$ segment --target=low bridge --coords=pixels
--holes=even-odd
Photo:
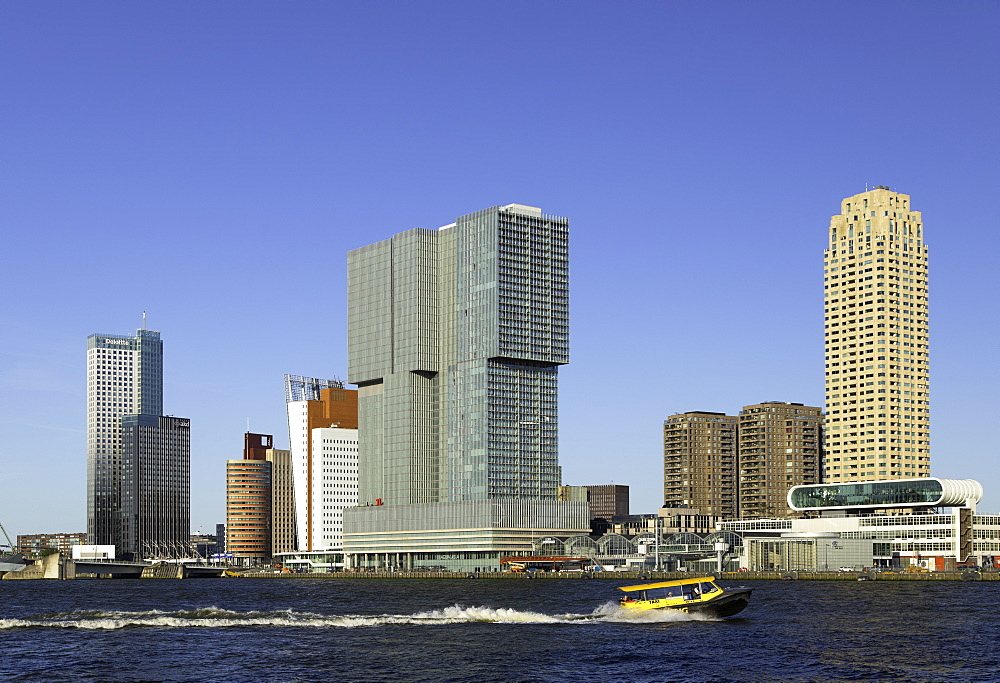
[[[95,575],[99,577],[124,578],[170,578],[174,579],[187,578],[217,578],[223,576],[226,567],[162,562],[130,562],[111,560],[83,559],[74,560],[59,553],[55,553],[42,558],[18,572],[9,572],[3,575],[3,580],[52,579],[70,580],[82,575]]]
[[[125,562],[102,560],[68,560],[73,564],[74,576],[65,578],[75,578],[75,575],[84,574],[110,575],[115,578],[141,578],[144,570],[150,564],[142,563]]]

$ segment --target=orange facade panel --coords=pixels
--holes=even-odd
[[[358,429],[358,390],[328,388],[320,390],[320,401],[308,401],[308,412],[307,417],[309,429],[334,427],[346,429]]]

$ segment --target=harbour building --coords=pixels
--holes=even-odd
[[[724,520],[797,516],[786,504],[787,491],[794,486],[820,482],[822,443],[822,413],[820,408],[791,402],[768,401],[743,407],[737,416],[717,412],[695,411],[673,415],[664,421],[664,507],[669,508],[694,508],[701,514]]]
[[[824,482],[902,479],[930,476],[929,356],[928,337],[928,255],[921,212],[913,210],[909,196],[880,187],[846,198],[841,202],[841,213],[831,218],[824,273],[825,307],[826,395]]]
[[[79,532],[75,533],[29,534],[18,534],[16,549],[30,559],[40,559],[42,552],[55,550],[67,556],[71,555],[74,546],[87,544],[87,537],[86,532]]]
[[[726,520],[700,515],[692,508],[659,509],[659,515],[635,515],[617,519],[610,532],[596,539],[593,535],[538,538],[534,555],[559,555],[588,558],[594,566],[647,571],[658,569],[704,572],[718,571],[720,559],[726,571],[790,572],[783,578],[796,578],[794,572],[857,572],[863,579],[872,576],[871,572],[912,572],[1000,570],[1000,516],[978,514],[976,508],[984,493],[978,481],[925,477],[912,479],[799,485],[791,487],[786,495],[786,504],[796,517]]]
[[[569,361],[568,304],[568,220],[531,207],[514,203],[475,212],[437,230],[416,228],[348,253],[348,382],[359,387],[359,507],[345,512],[345,548],[355,566],[404,568],[434,565],[469,571],[498,567],[500,555],[530,551],[532,539],[548,533],[588,530],[587,503],[556,500],[561,477],[557,447],[557,369]]]
[[[182,418],[162,419],[162,343],[159,332],[142,328],[133,336],[94,334],[87,338],[87,535],[90,545],[116,545],[119,557],[129,557],[154,548],[168,554],[185,554],[189,543],[189,421]]]
[[[963,567],[986,567],[992,569],[1000,566],[1000,516],[977,514],[976,507],[984,493],[978,481],[923,478],[805,485],[790,488],[787,505],[801,515],[796,519],[767,519],[727,521],[720,524],[720,531],[737,534],[742,539],[740,565],[751,570],[823,571],[860,570],[869,567],[914,571],[945,571]]]
[[[264,459],[271,465],[271,508],[270,525],[271,539],[270,552],[272,557],[282,553],[296,550],[296,525],[293,468],[290,449],[267,448],[264,452]]]
[[[601,519],[609,522],[615,516],[629,515],[629,487],[625,485],[605,484],[607,485],[590,485],[586,486],[592,519]]]
[[[285,393],[295,498],[297,537],[296,547],[286,550],[297,550],[299,559],[311,557],[302,553],[316,552],[314,566],[326,568],[343,566],[343,509],[358,505],[358,391],[345,388],[340,380],[285,375]]]

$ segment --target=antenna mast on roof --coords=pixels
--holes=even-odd
[[[143,324],[142,325],[142,329],[146,330],[146,313],[144,310],[142,313]]]

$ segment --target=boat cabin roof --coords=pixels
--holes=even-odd
[[[671,581],[618,587],[621,591],[628,592],[665,587],[672,587],[702,583],[707,582],[714,582],[714,577],[704,577],[688,578]]]

